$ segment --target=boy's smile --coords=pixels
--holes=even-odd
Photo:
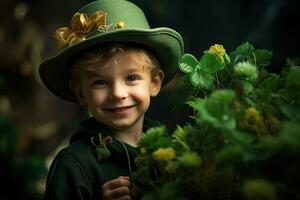
[[[126,106],[116,107],[108,108],[104,108],[104,112],[105,111],[109,113],[114,114],[114,115],[122,117],[122,116],[126,116],[131,109],[132,108],[136,105],[131,105],[133,106]]]
[[[95,66],[95,70],[83,73],[80,75],[81,83],[81,91],[76,92],[80,104],[87,106],[94,117],[100,122],[108,126],[114,131],[118,132],[131,130],[142,131],[144,115],[150,104],[150,96],[156,96],[160,89],[162,79],[151,77],[151,71],[149,67],[143,66],[129,55],[129,53],[123,52],[117,54],[109,60],[104,65]]]

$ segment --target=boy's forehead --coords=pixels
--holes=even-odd
[[[113,56],[104,63],[99,63],[99,70],[110,70],[110,68],[114,67],[119,70],[143,70],[143,69],[146,64],[143,60],[136,58],[134,54],[126,53],[118,53]]]
[[[139,60],[132,55],[128,53],[118,53],[113,56],[104,63],[102,63],[98,62],[94,64],[91,70],[85,70],[87,75],[89,75],[97,73],[112,73],[118,71],[145,71],[146,63],[141,60]]]

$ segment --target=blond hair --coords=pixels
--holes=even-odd
[[[137,44],[131,43],[110,43],[100,47],[94,47],[85,51],[78,55],[78,58],[74,60],[71,66],[70,73],[70,81],[77,86],[81,83],[80,77],[80,73],[85,72],[91,72],[95,70],[99,65],[103,66],[114,56],[120,53],[129,53],[128,55],[144,69],[150,69],[152,77],[156,75],[161,68],[161,64],[155,56],[153,52],[143,46]],[[71,88],[72,90],[75,88]]]

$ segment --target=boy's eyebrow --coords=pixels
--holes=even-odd
[[[87,77],[88,79],[101,76],[105,76],[103,74],[93,73],[94,72],[89,72],[87,75]]]
[[[144,67],[126,67],[125,70],[124,68],[122,73],[129,73],[144,72]],[[107,74],[102,72],[97,72],[97,73],[92,71],[88,71],[90,72],[87,72],[87,79],[90,79],[96,77],[104,77],[110,73]]]
[[[96,74],[88,74],[87,77],[88,79],[98,76]]]
[[[129,67],[131,68],[126,68],[125,67],[124,72],[130,73],[135,72],[143,72],[144,71],[144,67],[137,67],[139,68],[135,67]]]

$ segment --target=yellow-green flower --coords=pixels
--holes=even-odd
[[[187,152],[182,155],[182,157],[180,157],[180,161],[181,161],[183,165],[190,167],[198,167],[202,162],[201,157],[195,152]]]
[[[169,147],[167,148],[161,148],[157,149],[154,153],[153,151],[153,158],[158,161],[167,161],[171,160],[175,158],[175,150],[173,148]]]
[[[223,61],[224,61],[225,51],[224,47],[222,45],[216,44],[212,46],[211,46],[208,52],[209,53],[213,54],[217,56]]]
[[[250,108],[245,109],[245,118],[239,123],[239,127],[243,130],[249,130],[256,134],[256,135],[258,139],[262,136],[266,135],[267,133],[263,117],[257,109],[253,107],[248,107]]]
[[[178,125],[177,126],[177,127],[175,131],[174,130],[174,135],[181,139],[181,140],[185,140],[186,138],[187,133],[186,132],[183,128]]]
[[[255,122],[256,123],[260,123],[262,120],[262,118],[258,110],[254,107],[250,107],[245,110],[246,116],[246,118],[251,120]]]
[[[244,77],[249,80],[251,81],[255,81],[258,77],[258,74],[256,66],[252,65],[251,63],[247,61],[237,63],[234,67],[234,74],[239,77]]]

